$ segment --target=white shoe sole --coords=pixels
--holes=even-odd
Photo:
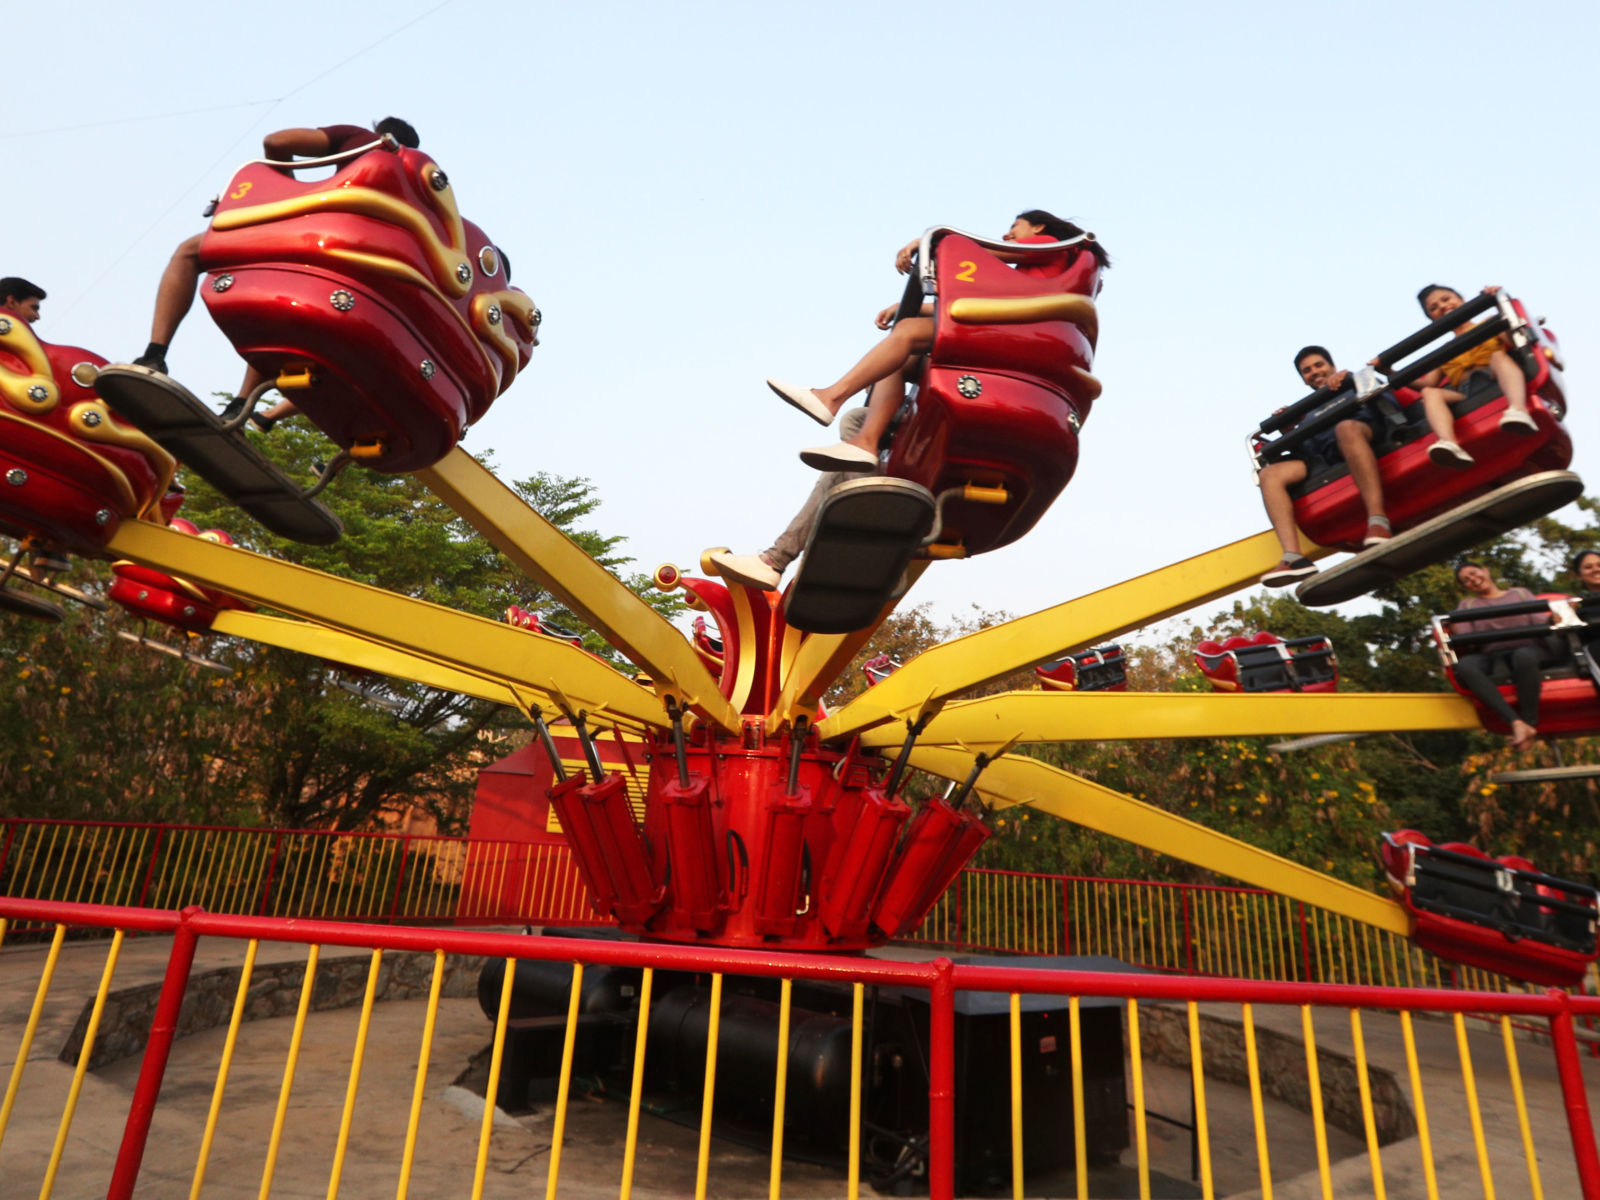
[[[879,457],[868,451],[847,443],[841,443],[833,446],[803,449],[799,457],[804,464],[820,471],[837,471],[860,472],[876,470]]]

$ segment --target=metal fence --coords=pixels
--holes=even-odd
[[[497,1021],[480,1026],[490,1052],[485,1095],[494,1096],[506,1060],[514,967],[521,959],[568,965],[571,982],[551,1125],[529,1138],[550,1196],[618,1187],[620,1197],[667,1165],[641,1102],[655,971],[708,976],[704,1057],[692,1064],[700,1096],[694,1195],[705,1196],[731,1156],[711,1153],[714,1099],[731,1072],[720,1041],[725,977],[784,981],[771,1036],[778,1065],[768,1084],[773,1117],[762,1186],[719,1181],[718,1192],[781,1194],[787,1170],[785,1096],[795,1077],[786,1064],[794,982],[823,981],[850,989],[847,1152],[836,1188],[859,1195],[868,1027],[863,993],[881,985],[921,997],[927,1012],[925,1158],[929,1196],[945,1200],[956,1195],[958,1085],[958,993],[993,996],[995,1014],[1009,1013],[1007,1048],[977,1065],[1010,1096],[983,1116],[1010,1134],[1002,1165],[1018,1198],[1029,1188],[1027,1147],[1043,1136],[1062,1148],[1078,1197],[1090,1195],[1095,1168],[1085,1117],[1086,1062],[1102,1045],[1082,1031],[1086,1005],[1112,1003],[1127,1069],[1115,1097],[1127,1110],[1118,1155],[1146,1196],[1157,1173],[1160,1089],[1178,1087],[1190,1096],[1193,1174],[1204,1197],[1249,1190],[1386,1196],[1390,1184],[1409,1194],[1600,1197],[1600,1160],[1573,1020],[1600,1015],[1600,1000],[1554,991],[1533,995],[1032,969],[720,950],[691,947],[25,901],[0,899],[0,1042],[18,1036],[0,1119],[0,1151],[8,1192],[132,1197],[143,1171],[175,1194],[183,1178],[198,1197],[218,1154],[229,1154],[232,1195],[246,1159],[265,1197],[282,1175],[327,1172],[327,1196],[435,1194],[526,1196],[530,1181],[489,1174],[497,1108],[484,1104],[474,1154],[463,1131],[424,1120],[429,1087],[452,1063],[434,1044],[447,955],[505,959]],[[630,1018],[638,1033],[631,1059],[625,1134],[578,1174],[564,1156],[585,968],[599,965],[640,971]],[[244,1045],[258,951],[270,944],[277,953],[304,956],[291,1034],[249,1061],[253,1091],[262,1092],[266,1061],[283,1055],[274,1119],[229,1135],[231,1063]],[[94,1114],[101,1136],[73,1135],[94,1047],[125,1010],[118,958],[127,931],[170,938],[133,990],[157,990],[131,1094],[101,1088]],[[201,941],[243,959],[222,1043],[207,1043],[199,1063],[214,1063],[214,1087],[162,1090]],[[369,1033],[384,956],[408,952],[433,963],[416,1048],[387,1043],[368,1066]],[[371,951],[359,1021],[342,1053],[325,1023],[309,1036],[322,952],[341,947]],[[321,1093],[294,1084],[308,1035],[328,1066],[349,1062],[348,1079]],[[1050,1038],[1024,1037],[1023,1008],[1045,997],[1064,1015]],[[8,925],[20,922],[54,930],[48,949],[4,945]],[[1028,1115],[1070,1091],[1072,1112],[1042,1129]],[[60,1046],[60,1008],[82,1014],[71,1040]],[[87,928],[112,933],[112,941],[68,944],[68,934]],[[1056,1079],[1049,1094],[1026,1085],[1029,1068]],[[1465,1013],[1491,1016],[1491,1030],[1468,1029]],[[362,1072],[384,1072],[384,1087],[362,1089]],[[1515,1035],[1512,1021],[1540,1029],[1540,1041]],[[177,1110],[152,1140],[157,1111]],[[380,1101],[392,1105],[394,1120],[374,1119]],[[804,1191],[832,1190],[810,1176]]]

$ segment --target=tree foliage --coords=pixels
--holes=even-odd
[[[464,816],[478,765],[499,754],[493,739],[521,719],[487,702],[364,674],[312,657],[221,638],[196,639],[155,627],[149,634],[172,645],[188,643],[233,670],[227,677],[142,649],[114,635],[138,625],[126,612],[99,614],[78,607],[61,626],[43,626],[15,617],[0,618],[0,647],[6,686],[0,690],[0,717],[10,734],[0,746],[0,812],[9,815],[273,824],[294,827],[361,828],[382,813],[421,807],[450,827]],[[411,478],[350,469],[322,497],[345,524],[345,537],[331,547],[308,547],[275,537],[231,507],[205,481],[189,476],[182,514],[201,528],[223,528],[244,548],[496,620],[514,603],[583,634],[586,647],[617,663],[614,651]],[[521,496],[613,572],[628,565],[621,538],[584,527],[601,502],[587,479],[541,474],[513,485]],[[294,477],[308,480],[328,444],[299,419],[257,442]],[[78,563],[71,582],[103,594],[109,579],[104,564]],[[675,598],[652,593],[651,602],[669,616],[679,607]],[[639,590],[648,578],[633,575],[624,581]]]

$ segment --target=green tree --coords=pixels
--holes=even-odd
[[[0,648],[12,676],[0,696],[0,718],[13,733],[0,748],[0,777],[6,814],[281,824],[292,827],[361,828],[383,811],[422,806],[451,828],[464,815],[479,763],[497,754],[495,739],[522,719],[489,703],[397,681],[374,678],[316,658],[224,639],[205,638],[207,654],[233,670],[226,677],[147,652],[113,636],[131,618],[78,610],[64,626],[44,627],[10,617],[0,627]],[[618,663],[613,651],[412,479],[350,469],[322,495],[345,525],[347,535],[332,547],[307,547],[274,537],[230,506],[205,482],[191,477],[182,514],[201,528],[223,528],[246,548],[496,620],[514,603],[581,632],[587,647]],[[627,565],[621,538],[581,527],[601,503],[587,480],[542,474],[514,485],[519,494],[613,572]],[[301,421],[290,421],[257,443],[293,476],[309,480],[327,442]],[[93,591],[104,588],[95,564],[78,564],[75,578]],[[650,602],[669,615],[680,607],[676,597],[650,594]],[[191,640],[164,629],[157,634],[169,643]],[[635,574],[625,581],[639,590],[648,580]]]

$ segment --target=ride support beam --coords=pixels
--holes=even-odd
[[[1317,693],[1287,694],[1096,692],[1025,691],[949,703],[931,720],[918,740],[922,745],[961,745],[980,750],[1013,741],[1025,743],[1303,735],[1328,732],[1355,733],[1481,729],[1478,713],[1469,701],[1455,693]],[[883,724],[860,734],[862,747],[894,747],[902,743],[903,729]]]
[[[1408,938],[1412,933],[1410,917],[1398,903],[1293,862],[1043,762],[1016,755],[1005,755],[988,764],[977,791],[995,807],[1024,806],[1226,876]],[[925,746],[914,751],[910,761],[917,768],[951,780],[963,780],[974,765],[973,753]]]
[[[823,694],[893,611],[903,595],[884,608],[877,620],[865,629],[846,634],[806,634],[793,660],[786,664],[779,696],[766,720],[765,735],[772,737],[800,716],[811,717],[816,711]],[[928,560],[916,560],[908,566],[909,583],[913,585],[930,564]]]
[[[528,631],[233,547],[225,546],[144,521],[123,522],[107,548],[114,555],[224,591],[253,602],[482,677],[512,681],[519,687],[588,708],[598,721],[601,713],[653,727],[668,727],[660,698],[586,651],[556,639],[531,636]]]
[[[662,695],[674,692],[692,709],[728,733],[738,731],[741,719],[684,635],[565,534],[539,514],[467,452],[459,447],[433,466],[413,473],[419,480],[531,578],[545,588],[644,671]]]
[[[310,622],[235,610],[222,610],[212,624],[212,632],[327,659],[343,665],[511,707],[518,707],[510,683],[483,677],[442,664],[432,659]],[[598,703],[572,696],[567,697],[587,707],[599,707]]]
[[[1282,548],[1270,530],[1024,617],[943,643],[922,653],[886,680],[857,697],[818,726],[819,737],[825,741],[841,739],[885,723],[895,723],[930,702],[950,697],[1053,657],[1103,643],[1122,634],[1211,601],[1252,584],[1282,557]],[[1334,552],[1302,538],[1302,553],[1315,560]]]

